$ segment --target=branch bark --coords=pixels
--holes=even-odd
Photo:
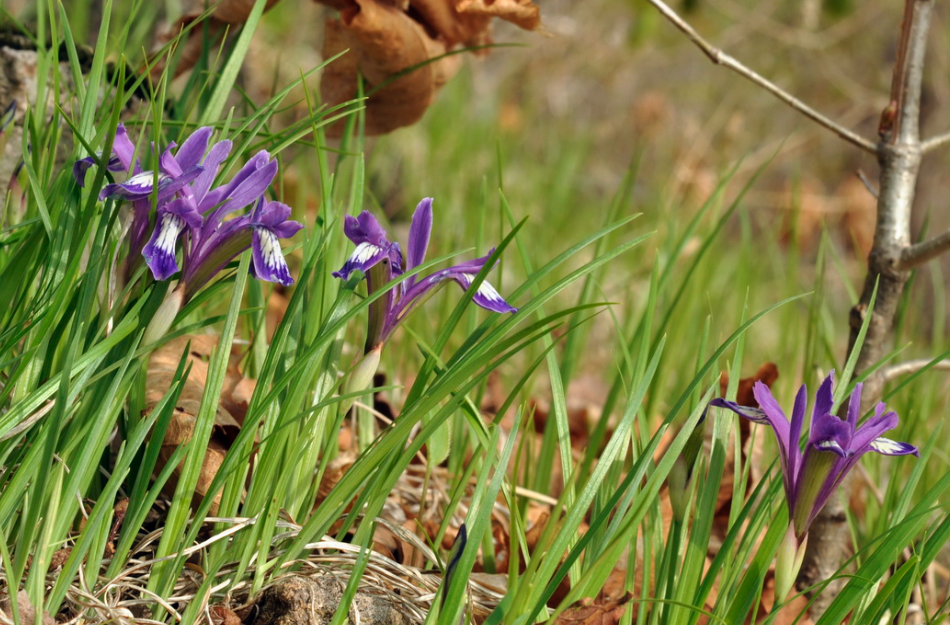
[[[858,357],[855,372],[862,372],[884,357],[900,299],[909,276],[901,261],[903,253],[910,244],[911,215],[922,153],[919,132],[920,102],[927,35],[930,27],[933,0],[906,0],[900,42],[892,81],[891,102],[882,115],[880,130],[881,140],[877,151],[880,168],[880,189],[877,207],[877,221],[873,245],[868,260],[868,271],[860,301],[851,310],[849,352],[855,347],[858,333],[868,312],[871,297],[877,285],[877,296],[866,336]],[[845,549],[850,543],[843,505],[839,493],[821,511],[811,526],[809,543],[798,580],[798,588],[805,588],[831,577],[840,567],[846,556]],[[886,378],[880,370],[866,380],[862,397],[862,414],[881,398]],[[815,598],[811,614],[823,614],[841,586],[836,582]]]
[[[921,149],[923,153],[927,153],[938,148],[950,143],[950,132],[949,132],[932,137],[926,140],[922,144]]]
[[[885,369],[883,375],[886,381],[890,381],[909,374],[915,373],[931,364],[933,360],[923,359],[916,359],[894,365]],[[950,371],[950,360],[942,360],[933,364],[931,368],[935,370]]]
[[[902,250],[899,262],[899,268],[906,270],[910,270],[922,264],[939,256],[950,249],[950,230],[948,230],[926,241],[913,245],[907,247]]]

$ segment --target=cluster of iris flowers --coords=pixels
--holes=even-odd
[[[213,128],[199,128],[178,147],[174,142],[168,145],[159,158],[157,171],[143,171],[125,127],[119,124],[109,160],[103,163],[110,171],[131,174],[125,181],[107,184],[98,195],[100,200],[126,201],[132,204],[132,219],[129,231],[128,273],[142,257],[156,280],[166,280],[180,272],[179,283],[166,299],[146,333],[145,342],[159,338],[168,329],[179,309],[233,259],[250,248],[253,259],[252,272],[255,277],[289,286],[293,280],[280,248],[279,239],[291,237],[303,227],[299,222],[289,220],[291,207],[264,197],[278,170],[277,162],[263,149],[249,160],[229,182],[213,187],[220,166],[230,153],[232,142],[224,139],[208,147]],[[80,159],[74,164],[73,174],[79,186],[84,186],[87,171],[101,156]],[[252,211],[229,218],[232,214],[253,205]],[[182,241],[182,268],[178,264],[177,253]],[[152,199],[157,207],[152,219]]]
[[[208,145],[213,130],[209,127],[198,128],[179,148],[173,141],[158,158],[158,171],[143,171],[125,127],[120,124],[116,132],[111,156],[106,165],[110,171],[131,173],[126,181],[107,184],[98,198],[131,202],[133,212],[129,235],[130,259],[141,254],[156,280],[166,280],[180,271],[179,287],[184,289],[186,301],[228,263],[248,248],[252,249],[254,276],[288,286],[294,283],[281,251],[278,239],[291,237],[303,227],[299,222],[288,220],[292,209],[283,203],[266,200],[264,196],[278,170],[277,162],[262,149],[228,183],[212,188],[220,166],[230,153],[233,144],[227,140]],[[74,163],[73,173],[79,185],[83,187],[87,169],[97,162],[92,156]],[[183,268],[179,267],[177,257],[178,243],[183,240]],[[229,215],[252,205],[250,212],[228,219]],[[150,219],[153,194],[156,202],[155,219]]]

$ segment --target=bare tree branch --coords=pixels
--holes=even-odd
[[[829,129],[843,139],[865,151],[876,154],[878,150],[876,143],[844,127],[806,104],[777,85],[749,68],[734,58],[709,43],[697,31],[661,0],[647,0],[654,6],[675,26],[687,36],[713,63],[725,66],[771,93],[779,99],[825,128]]]
[[[949,132],[932,137],[922,142],[921,149],[922,153],[926,153],[936,149],[942,146],[950,143],[950,132]]]
[[[950,249],[950,229],[926,241],[906,247],[902,250],[899,262],[899,268],[903,270],[910,270],[923,264],[939,256]]]
[[[917,359],[898,364],[887,368],[883,372],[883,376],[885,380],[890,381],[900,377],[914,373],[923,369],[932,363],[932,359]],[[933,364],[931,368],[935,370],[950,371],[950,360],[942,360]]]

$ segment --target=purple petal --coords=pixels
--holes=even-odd
[[[768,415],[764,411],[759,408],[750,406],[743,406],[733,402],[720,398],[711,400],[710,405],[730,410],[747,419],[759,423],[770,423]]]
[[[287,219],[292,211],[290,207],[280,202],[265,202],[262,197],[253,213],[251,220],[251,226],[266,228],[279,238],[289,238],[302,229],[303,225],[298,222]]]
[[[182,218],[189,227],[193,230],[197,230],[201,228],[203,222],[203,218],[196,208],[193,199],[189,198],[178,198],[163,205],[162,211],[177,215]]]
[[[879,437],[869,444],[870,449],[884,455],[894,456],[911,455],[919,456],[918,448],[905,442],[896,441],[882,437]]]
[[[408,253],[406,270],[410,271],[423,263],[429,242],[433,219],[432,198],[424,198],[418,205],[412,217],[408,241]],[[407,279],[406,289],[410,287],[416,280],[415,276]]]
[[[85,176],[88,169],[95,164],[95,160],[90,156],[78,160],[73,164],[72,174],[79,187],[85,187]]]
[[[131,201],[147,198],[152,192],[155,175],[154,171],[145,171],[131,177],[123,183],[113,183],[105,186],[102,190],[99,197],[100,200],[111,199],[117,199]],[[164,173],[158,173],[158,180],[159,190],[166,186],[173,181],[172,177]]]
[[[176,244],[179,236],[186,224],[185,220],[180,216],[171,212],[160,211],[158,217],[158,224],[154,230],[151,238],[142,251],[144,257],[156,280],[164,280],[178,271],[176,256]]]
[[[120,123],[117,128],[112,147],[113,157],[118,160],[118,166],[114,165],[111,158],[109,166],[110,171],[122,171],[129,172],[133,168],[135,147],[129,138],[126,128]]]
[[[816,418],[830,413],[834,405],[833,392],[834,369],[829,374],[822,382],[816,394],[815,403],[812,414],[813,422]]]
[[[257,278],[281,284],[285,286],[291,286],[294,282],[282,253],[277,236],[266,228],[255,227],[253,232],[252,251],[254,274]]]
[[[210,137],[213,131],[212,127],[203,127],[198,129],[189,136],[177,151],[175,157],[177,164],[183,172],[197,166],[205,155]]]
[[[809,445],[820,451],[832,452],[841,457],[849,456],[852,439],[853,430],[848,423],[831,414],[826,414],[819,417],[812,423],[809,441]]]
[[[386,233],[374,216],[369,211],[363,211],[357,218],[358,225],[367,239],[378,241],[386,238]]]
[[[885,413],[886,409],[885,403],[881,402],[876,406],[875,415],[872,417],[853,434],[850,447],[852,452],[857,453],[863,453],[872,441],[880,437],[883,433],[895,428],[898,424],[898,415],[893,411]]]
[[[225,140],[215,144],[210,150],[202,163],[203,170],[200,175],[196,178],[192,186],[192,191],[196,200],[200,204],[204,200],[216,177],[219,166],[228,156],[232,147],[232,141]],[[215,205],[209,203],[209,207]]]
[[[271,228],[272,228],[284,222],[290,216],[292,211],[290,207],[280,202],[264,202],[262,199],[254,211],[253,222]]]
[[[131,201],[146,199],[151,196],[154,179],[154,172],[146,171],[133,176],[123,183],[114,183],[105,186],[99,196],[99,200],[112,199]],[[173,178],[163,173],[158,174],[159,187],[157,196],[159,202],[170,197],[176,193],[200,174],[201,170],[200,166],[185,172],[180,177]]]
[[[861,400],[863,385],[859,383],[855,387],[849,400],[847,420],[853,431],[857,426],[857,422],[860,410]]]
[[[350,241],[357,245],[364,243],[370,243],[377,247],[388,249],[390,245],[385,232],[373,215],[367,211],[363,211],[358,217],[346,216],[344,220],[344,233]]]
[[[173,177],[179,176],[184,172],[172,154],[172,149],[177,145],[172,141],[166,148],[159,159],[160,170],[165,173]]]
[[[277,160],[274,160],[253,172],[230,190],[223,198],[224,204],[214,212],[214,218],[218,220],[222,219],[224,215],[247,206],[257,201],[264,194],[276,175],[278,168]]]
[[[789,475],[790,485],[794,490],[794,483],[796,479],[798,470],[801,465],[802,457],[799,445],[805,415],[808,401],[806,385],[802,384],[797,395],[790,422],[789,441]],[[818,396],[821,397],[821,389]]]

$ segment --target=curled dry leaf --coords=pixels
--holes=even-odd
[[[383,0],[315,0],[339,10],[339,18],[327,20],[323,55],[326,59],[347,49],[351,52],[329,66],[321,78],[321,91],[325,102],[331,106],[343,103],[356,97],[358,75],[363,77],[368,98],[366,105],[366,134],[382,134],[418,121],[433,101],[438,91],[458,70],[460,57],[443,55],[458,46],[482,46],[491,43],[491,19],[497,16],[531,31],[541,25],[539,8],[529,0],[405,0],[398,2]],[[330,136],[340,136],[345,125],[339,121],[329,129]]]
[[[431,60],[448,52],[445,44],[430,37],[421,24],[399,9],[380,0],[354,0],[353,5],[340,12],[339,19],[327,19],[323,54],[326,59],[349,49],[347,54],[328,66],[321,79],[321,92],[325,102],[331,107],[357,97],[357,80],[360,75],[364,81],[364,91],[371,95],[366,103],[366,133],[370,135],[383,134],[418,121],[433,101],[437,92],[459,68],[460,57],[454,56]],[[343,122],[333,125],[329,131],[330,136],[340,136],[344,127]]]
[[[160,451],[159,463],[167,463],[177,447],[188,442],[192,438],[208,374],[208,360],[218,341],[217,337],[208,335],[187,335],[171,341],[151,356],[147,372],[146,411],[152,410],[170,388],[182,354],[190,341],[187,358],[191,369],[176,405]],[[214,428],[203,461],[195,494],[197,501],[206,494],[231,444],[239,432],[244,419],[255,382],[243,376],[238,368],[239,354],[232,353],[220,399],[215,415]],[[174,491],[181,467],[175,469],[164,490],[169,494]]]

